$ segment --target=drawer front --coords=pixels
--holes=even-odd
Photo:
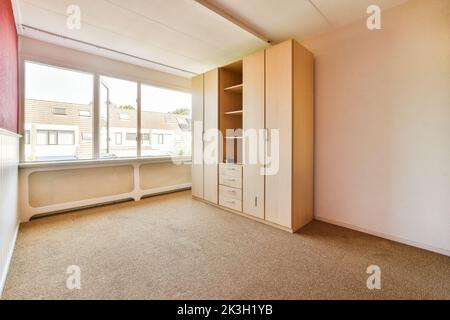
[[[242,211],[242,201],[226,197],[219,197],[219,205],[238,211]]]
[[[241,177],[242,175],[242,167],[241,165],[229,164],[225,164],[221,163],[219,166],[219,174],[224,176]]]
[[[241,189],[242,189],[242,182],[241,177],[228,176],[220,175],[219,180],[219,184],[222,185],[234,188]]]
[[[219,188],[219,196],[222,197],[230,198],[238,200],[242,200],[242,189],[233,188],[225,186],[220,185]]]

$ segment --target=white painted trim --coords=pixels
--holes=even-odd
[[[71,167],[78,166],[76,167],[96,166],[132,164],[137,163],[143,164],[150,163],[164,163],[168,162],[189,164],[191,161],[191,157],[173,157],[175,158],[167,157],[139,157],[135,158],[127,158],[105,159],[82,160],[72,161],[41,162],[25,162],[19,164],[19,168],[23,169],[38,168],[45,168],[49,169],[52,168]]]
[[[0,300],[2,297],[3,291],[5,286],[8,273],[11,263],[14,250],[18,234],[19,228],[19,224],[17,224],[13,239],[13,240],[9,249],[6,265],[5,265],[3,270],[3,274],[0,274]]]
[[[0,134],[13,137],[21,139],[19,138],[23,137],[21,135],[10,131],[2,128],[0,128]]]
[[[314,219],[323,222],[332,224],[343,227],[361,232],[375,236],[393,241],[408,245],[429,251],[435,252],[443,255],[450,256],[450,250],[432,246],[426,244],[420,243],[385,233],[375,231],[343,222],[331,219],[315,216]]]
[[[20,5],[19,0],[13,0],[11,1],[12,3],[13,13],[14,15],[17,32],[19,35],[23,35],[22,18],[21,8]]]

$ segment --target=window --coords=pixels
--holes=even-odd
[[[100,141],[100,158],[137,157],[137,143],[136,139],[137,133],[137,83],[103,76],[100,76],[100,132],[101,136]],[[113,135],[118,132],[125,133],[125,141],[120,138],[121,143],[111,143]],[[119,137],[115,135],[114,139]],[[114,140],[114,142],[118,142],[119,140]]]
[[[37,145],[47,145],[48,143],[48,131],[38,130],[37,133]]]
[[[126,140],[129,141],[136,141],[137,134],[133,133],[127,133],[126,136]]]
[[[66,108],[55,107],[54,109],[53,107],[53,114],[56,115],[67,115],[67,111]]]
[[[24,97],[24,137],[21,141],[24,151],[22,160],[27,162],[42,161],[84,160],[94,158],[94,150],[98,150],[97,158],[119,158],[143,156],[159,157],[174,156],[189,156],[191,152],[191,94],[179,91],[161,88],[127,80],[98,75],[100,81],[98,88],[94,88],[94,75],[64,68],[26,61],[24,71],[25,84]],[[94,106],[94,90],[98,96],[98,106]],[[140,86],[141,98],[138,102],[138,86]],[[94,136],[94,126],[98,134]],[[94,118],[99,120],[94,125]],[[138,108],[142,114],[138,116]]]
[[[89,117],[91,116],[91,112],[86,110],[80,110],[79,112],[79,116],[84,117]]]
[[[148,133],[142,133],[141,136],[141,144],[149,144],[150,140],[150,134]]]
[[[56,131],[46,131],[48,136],[48,145],[56,145],[59,143],[57,142],[58,136],[58,132]]]
[[[191,155],[191,128],[190,124],[192,107],[191,102],[191,94],[147,85],[141,85],[141,132],[150,132],[148,139],[151,135],[151,140],[148,144],[142,141],[141,156],[160,156]],[[175,136],[180,138],[175,140]]]
[[[164,135],[162,134],[156,134],[154,135],[155,137],[157,142],[155,142],[159,145],[165,144],[164,143]]]
[[[127,114],[119,114],[119,119],[122,120],[129,120],[129,115]]]
[[[83,132],[82,135],[82,140],[85,141],[92,141],[92,134],[90,133]]]
[[[122,133],[118,132],[116,133],[115,134],[115,144],[117,145],[121,145],[122,143]]]
[[[75,131],[66,131],[46,130],[37,130],[37,145],[47,145],[51,146],[56,145],[75,145]]]
[[[58,145],[74,145],[75,143],[75,133],[72,131],[58,131]]]
[[[53,161],[87,159],[93,159],[93,143],[92,139],[93,125],[91,116],[93,109],[93,75],[76,71],[30,62],[25,62],[25,87],[24,120],[25,138],[24,161]],[[90,136],[90,139],[85,138]]]

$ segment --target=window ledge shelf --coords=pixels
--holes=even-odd
[[[163,163],[170,162],[183,163],[187,164],[191,163],[191,157],[172,157],[168,156],[166,157],[151,157],[129,158],[103,159],[88,160],[68,161],[39,162],[25,162],[19,164],[19,168],[23,169],[34,168],[46,168],[69,167],[97,166],[104,165],[136,164],[153,163]]]

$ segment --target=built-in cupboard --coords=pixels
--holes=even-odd
[[[289,40],[248,56],[232,64],[211,71],[193,78],[193,140],[192,193],[195,198],[288,231],[295,232],[313,219],[313,120],[314,60],[313,55],[294,40]]]

